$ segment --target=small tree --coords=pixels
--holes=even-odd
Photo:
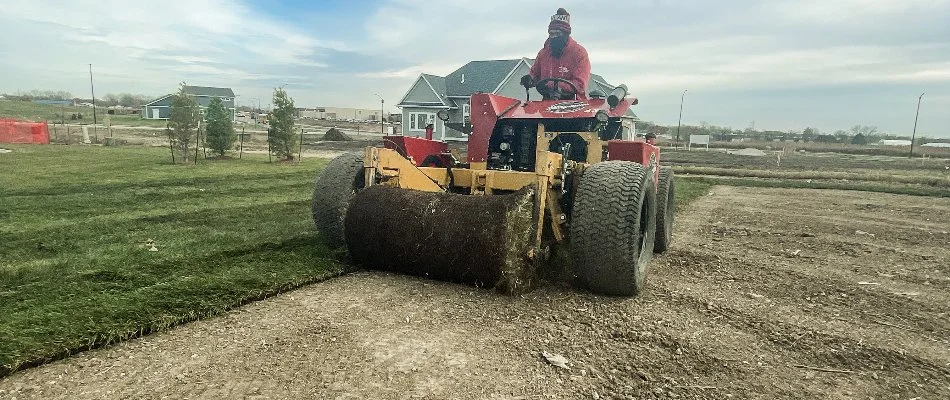
[[[210,102],[205,115],[205,134],[206,145],[219,155],[223,156],[227,150],[231,149],[236,139],[236,136],[232,124],[230,112],[225,108],[222,100],[215,96]]]
[[[863,133],[858,133],[858,134],[854,136],[851,140],[851,144],[858,145],[866,145],[867,143],[867,139]]]
[[[269,142],[272,150],[279,158],[288,160],[293,158],[292,150],[295,137],[293,116],[295,111],[294,100],[289,98],[284,88],[276,88],[274,92],[273,99],[274,109],[268,117],[268,122],[270,126],[268,130]]]
[[[821,135],[821,133],[818,129],[811,127],[806,127],[802,133],[802,137],[803,141],[808,142],[815,140],[817,136]]]
[[[194,133],[199,121],[199,108],[196,102],[186,94],[184,88],[186,83],[182,82],[178,93],[173,97],[168,124],[172,131],[172,139],[175,143],[175,147],[181,152],[181,156],[184,162],[188,162],[189,149],[189,145],[192,141]]]

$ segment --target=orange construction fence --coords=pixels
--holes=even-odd
[[[45,122],[22,121],[18,120],[0,118],[0,143],[44,144],[50,144],[48,124]]]

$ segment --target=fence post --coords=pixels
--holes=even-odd
[[[299,165],[302,155],[303,135],[303,130],[301,126],[300,131],[300,141],[298,151],[298,157],[297,162]]]
[[[243,154],[243,144],[244,138],[245,128],[246,127],[242,126],[242,130],[240,138],[240,146],[239,159],[241,159]]]

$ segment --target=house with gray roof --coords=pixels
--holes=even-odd
[[[483,60],[470,62],[444,77],[424,73],[419,76],[397,105],[402,111],[402,134],[408,136],[423,136],[426,124],[433,123],[435,130],[434,139],[467,141],[467,136],[461,132],[450,127],[436,118],[436,113],[441,110],[447,110],[450,117],[447,124],[468,123],[470,118],[470,96],[477,93],[490,93],[526,101],[526,91],[520,84],[520,78],[529,72],[533,59],[522,58],[510,60]],[[608,94],[615,88],[599,75],[591,74],[588,91],[600,90]],[[533,87],[530,92],[531,99],[540,99],[541,95]],[[631,121],[636,121],[637,117],[632,111],[628,111],[628,117]]]
[[[195,86],[184,86],[184,90],[187,95],[195,100],[199,106],[202,114],[209,104],[212,98],[218,97],[223,101],[225,108],[229,110],[233,120],[235,116],[235,94],[231,88],[226,88]],[[158,98],[142,106],[142,118],[147,119],[168,119],[170,115],[170,111],[173,98],[177,93],[171,93]]]

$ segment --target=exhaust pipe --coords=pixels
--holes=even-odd
[[[615,108],[620,102],[622,100],[626,97],[628,88],[623,84],[621,84],[614,89],[608,97],[607,100],[608,105],[612,108]]]

